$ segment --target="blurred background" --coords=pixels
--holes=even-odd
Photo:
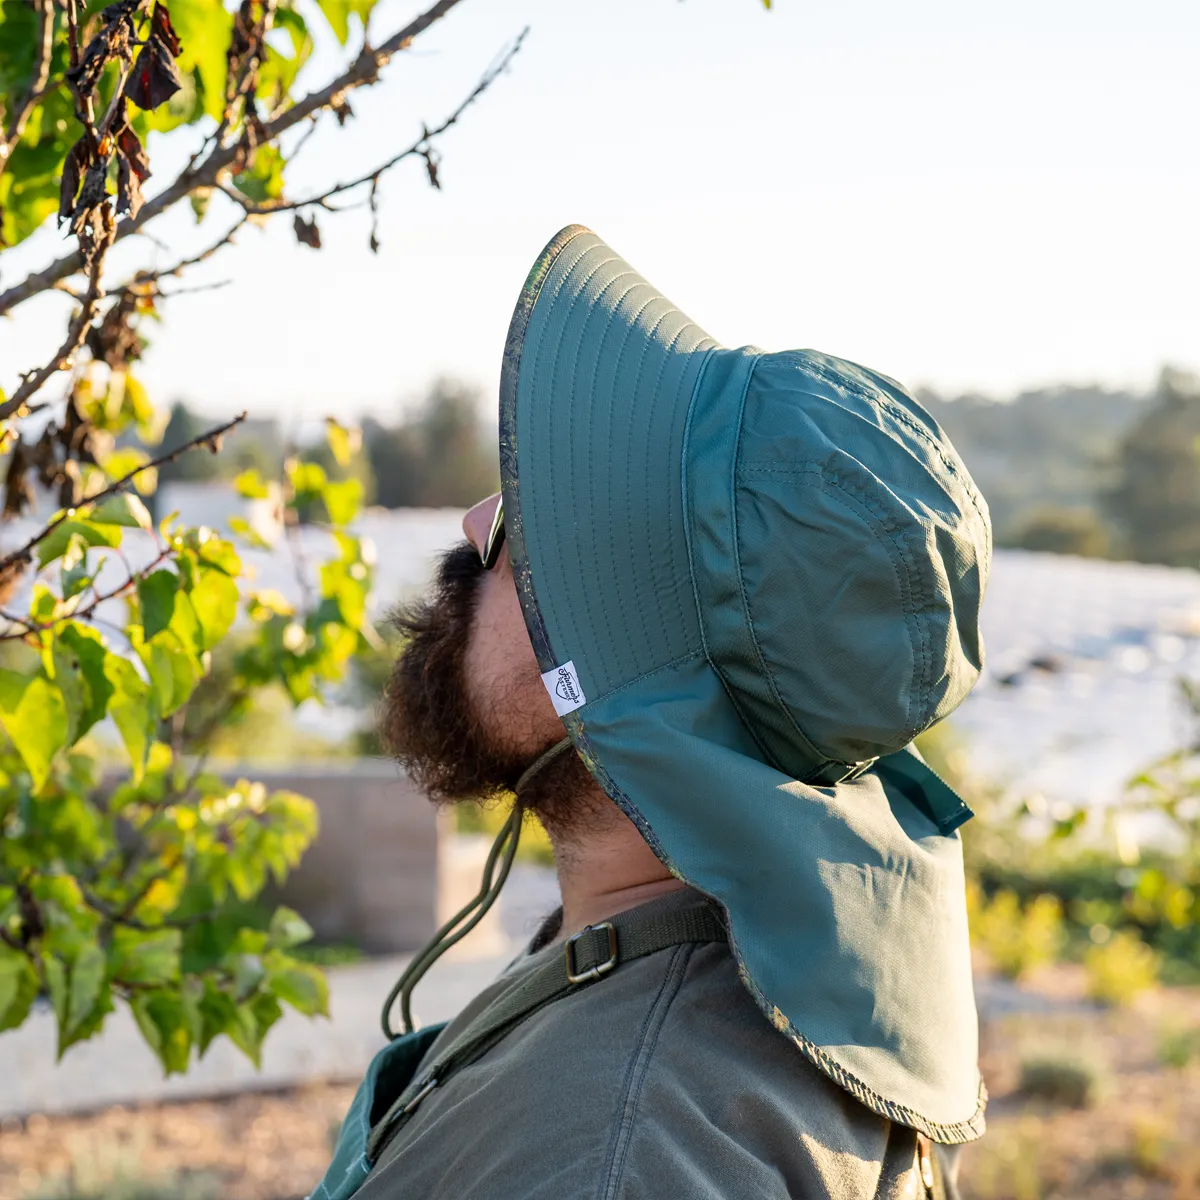
[[[188,523],[254,531],[247,559],[260,585],[296,595],[296,552],[318,557],[330,539],[315,513],[288,532],[277,488],[247,497],[237,478],[279,479],[290,456],[361,481],[366,505],[353,530],[375,547],[371,611],[384,638],[321,708],[271,693],[206,735],[212,762],[294,787],[318,802],[322,830],[295,873],[267,899],[295,907],[317,933],[302,953],[330,971],[331,1019],[314,1023],[291,1012],[268,1037],[260,1070],[219,1046],[189,1074],[167,1081],[127,1020],[55,1061],[50,1016],[0,1036],[0,1197],[280,1200],[304,1195],[317,1182],[356,1081],[379,1042],[375,1009],[414,948],[472,893],[499,812],[436,814],[379,755],[373,709],[397,646],[386,640],[386,610],[423,587],[468,505],[497,488],[495,391],[510,309],[533,256],[562,224],[587,222],[723,343],[820,348],[898,377],[943,425],[990,503],[998,547],[984,617],[988,667],[974,694],[921,748],[979,813],[964,830],[990,1132],[964,1155],[964,1196],[982,1199],[1200,1197],[1200,241],[1200,160],[1195,153],[1200,11],[1192,2],[965,5],[726,0],[470,0],[356,99],[347,129],[320,126],[287,177],[290,189],[359,173],[452,105],[523,25],[532,32],[504,76],[445,145],[437,190],[389,175],[372,210],[323,221],[320,251],[297,245],[290,225],[251,228],[226,259],[197,267],[193,281],[230,285],[180,299],[146,351],[139,376],[170,408],[162,446],[180,445],[244,407],[251,417],[220,455],[196,454],[162,466],[152,508]],[[417,1002],[427,1020],[456,1011],[554,907],[556,888],[545,838],[532,829],[500,910],[428,980]],[[0,361],[51,351],[60,332],[47,296],[0,330]],[[58,252],[50,226],[4,255],[10,282]],[[349,45],[320,40],[306,70],[317,83],[351,58],[362,24],[352,16]],[[348,465],[329,449],[322,422],[328,414],[361,430],[361,450]],[[187,212],[162,219],[173,255],[212,240]],[[379,0],[370,29],[400,26],[419,6]],[[232,670],[218,653],[201,690],[216,704]],[[157,162],[182,164],[196,143],[163,137]]]

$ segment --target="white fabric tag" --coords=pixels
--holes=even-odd
[[[568,662],[543,673],[541,678],[549,694],[557,715],[564,716],[585,704],[586,698],[582,691],[573,661]]]

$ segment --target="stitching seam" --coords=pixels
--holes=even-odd
[[[620,1107],[620,1118],[615,1131],[601,1181],[600,1200],[616,1200],[633,1137],[634,1121],[651,1058],[671,1004],[679,991],[687,965],[694,947],[688,944],[676,947],[658,992],[644,1020],[626,1075]]]
[[[866,523],[890,557],[900,587],[903,610],[914,654],[913,691],[908,707],[909,726],[903,735],[905,745],[924,727],[916,718],[925,711],[932,688],[932,657],[924,628],[917,618],[918,607],[924,607],[924,591],[920,581],[908,567],[902,533],[894,527],[867,494],[849,481],[843,481],[817,464],[802,467],[776,468],[765,465],[751,464],[741,469],[742,479],[751,474],[793,476],[812,486],[818,486],[813,476],[841,492],[845,498],[840,502],[854,514],[868,518]],[[791,724],[796,726],[780,695],[774,676],[760,653],[760,660],[773,696]],[[756,649],[759,645],[747,599],[745,613]],[[831,493],[826,493],[832,500],[838,498]]]

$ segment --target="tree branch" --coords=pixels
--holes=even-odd
[[[45,94],[49,75],[53,45],[54,16],[52,0],[35,0],[39,16],[37,56],[28,90],[17,107],[0,144],[0,175],[7,165],[10,156],[21,136],[34,107]]]
[[[21,640],[33,634],[49,631],[69,620],[83,621],[90,620],[97,609],[106,602],[123,596],[142,579],[154,571],[158,566],[172,557],[174,551],[169,547],[161,550],[154,559],[129,575],[121,584],[105,593],[93,592],[93,598],[81,607],[53,618],[46,622],[33,622],[24,617],[4,614],[13,622],[22,628],[0,634],[0,642]]]
[[[269,142],[318,111],[333,107],[349,90],[376,82],[381,68],[396,54],[408,48],[415,39],[457,5],[462,0],[438,0],[433,5],[377,48],[364,47],[353,66],[326,87],[310,94],[263,127],[259,145]],[[216,145],[198,165],[180,175],[175,182],[141,208],[136,217],[127,218],[117,227],[114,240],[118,241],[139,231],[143,226],[195,190],[215,185],[221,173],[232,165],[241,151],[236,143],[231,146]],[[25,280],[0,293],[0,315],[33,296],[52,287],[56,282],[83,269],[85,264],[82,254],[77,251],[60,258],[43,270],[29,275]]]
[[[162,454],[129,472],[99,492],[83,500],[74,508],[64,510],[19,548],[0,558],[0,573],[18,561],[30,561],[32,550],[56,528],[66,520],[79,515],[80,510],[90,507],[123,490],[144,472],[174,461],[188,451],[203,446],[215,451],[221,437],[226,433],[247,419],[247,413],[243,412],[231,420],[196,437],[169,452]]]
[[[242,207],[247,215],[265,215],[314,206],[328,209],[327,201],[336,196],[369,183],[375,184],[381,176],[407,158],[422,157],[426,161],[432,183],[437,186],[436,160],[433,154],[432,142],[458,123],[465,111],[478,100],[506,69],[520,49],[529,30],[526,26],[511,45],[480,79],[474,88],[452,113],[433,129],[424,128],[421,137],[376,169],[351,182],[341,183],[320,194],[296,201],[281,200],[276,202],[257,203],[250,201],[233,187],[224,183],[217,183],[218,188]]]
[[[109,207],[105,205],[96,212],[104,214],[99,219],[105,224],[98,244],[93,246],[88,275],[88,287],[82,298],[80,310],[69,326],[67,337],[47,364],[26,374],[12,396],[0,404],[0,421],[19,412],[50,377],[69,364],[70,360],[84,342],[98,303],[103,294],[101,280],[106,252],[113,242],[113,221]]]
[[[178,276],[187,268],[198,264],[210,258],[225,246],[232,243],[235,236],[247,222],[248,215],[238,220],[222,237],[197,254],[179,261],[172,267],[147,271],[139,271],[127,283],[110,290],[109,295],[118,296],[131,292],[138,293],[150,288],[163,279]]]

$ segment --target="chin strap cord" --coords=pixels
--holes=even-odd
[[[520,777],[514,789],[516,797],[512,812],[494,841],[484,867],[480,891],[461,909],[437,930],[429,942],[417,952],[389,993],[381,1012],[381,1023],[384,1034],[390,1040],[413,1031],[414,1025],[411,1009],[411,996],[414,988],[438,959],[474,929],[494,904],[508,877],[518,849],[524,815],[521,793],[533,777],[552,761],[571,747],[571,739],[565,738],[540,756]],[[391,1010],[398,996],[400,1001],[401,1029],[394,1030],[391,1023]]]

